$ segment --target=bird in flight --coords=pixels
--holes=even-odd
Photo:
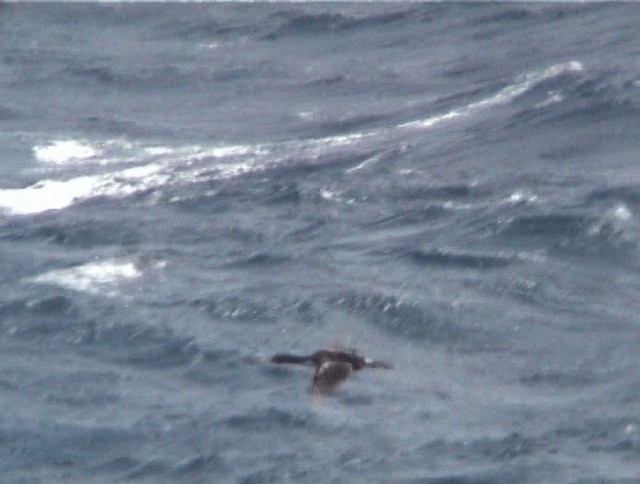
[[[365,368],[377,368],[390,369],[392,366],[385,362],[373,360],[357,355],[355,350],[320,350],[310,355],[304,356],[300,356],[288,354],[277,354],[272,357],[271,362],[279,364],[302,364],[311,362],[315,367],[313,378],[313,389],[314,393],[325,394],[329,393],[342,383],[355,371]]]

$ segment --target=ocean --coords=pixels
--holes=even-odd
[[[244,483],[285,482],[470,484],[533,483],[607,484],[640,482],[640,5],[616,3],[293,3],[239,4],[82,3],[2,3],[0,7],[0,477],[2,483]],[[392,363],[393,369],[362,369],[329,396],[311,392],[312,368],[270,363],[275,353],[309,354],[321,348],[353,348],[367,357]]]

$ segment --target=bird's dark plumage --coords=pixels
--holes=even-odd
[[[353,371],[359,370],[366,367],[373,368],[391,368],[387,363],[373,361],[358,355],[352,350],[321,350],[307,356],[300,356],[288,354],[277,354],[273,356],[271,362],[276,363],[299,364],[310,362],[315,366],[315,370],[313,378],[313,386],[314,392],[325,394],[330,392],[347,379]]]

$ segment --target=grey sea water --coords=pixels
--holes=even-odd
[[[246,482],[557,483],[635,483],[640,479],[640,261],[638,255],[640,197],[640,6],[633,4],[508,3],[500,4],[6,4],[0,11],[0,482]],[[393,370],[360,371],[334,394],[321,398],[310,393],[311,369],[270,364],[274,352],[307,353],[336,344],[394,364]]]

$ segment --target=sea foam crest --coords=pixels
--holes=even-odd
[[[98,196],[107,196],[118,197],[130,195],[163,183],[168,179],[168,175],[162,172],[163,166],[159,164],[150,164],[106,174],[82,176],[64,180],[45,179],[24,188],[0,190],[0,209],[11,215],[22,215],[39,213],[50,210],[57,210],[69,207],[75,203]]]
[[[581,72],[585,69],[580,61],[570,61],[565,63],[557,64],[541,70],[528,73],[516,80],[516,82],[505,87],[493,95],[483,99],[445,113],[424,119],[416,120],[398,125],[398,128],[429,128],[446,121],[452,120],[458,118],[466,117],[478,111],[492,107],[506,104],[529,91],[538,84],[546,80],[571,72]]]
[[[35,276],[27,278],[23,281],[30,283],[53,285],[76,291],[111,296],[117,295],[117,284],[140,277],[149,270],[158,270],[167,266],[165,261],[156,261],[148,262],[123,259],[106,259],[98,261],[91,262],[68,268],[51,270]]]
[[[139,277],[143,273],[136,266],[134,262],[130,261],[104,260],[105,261],[93,262],[78,266],[69,268],[53,270],[44,273],[27,279],[27,282],[42,284],[49,284],[58,286],[77,291],[91,293],[101,293],[112,294],[114,285],[123,280]]]
[[[35,158],[40,162],[60,164],[92,158],[101,155],[101,150],[86,141],[70,139],[64,140],[55,140],[47,144],[34,146],[33,150]]]
[[[10,215],[25,215],[63,209],[82,201],[101,196],[117,198],[176,183],[189,183],[205,176],[221,179],[260,169],[269,150],[260,145],[249,145],[209,146],[191,145],[178,147],[152,146],[140,146],[120,142],[115,149],[108,153],[110,162],[127,163],[135,161],[136,166],[104,173],[80,176],[66,179],[45,179],[25,187],[0,189],[0,212]],[[89,144],[70,142],[53,143],[47,147],[33,149],[43,159],[66,161],[78,159],[81,155],[96,157],[98,151],[90,151]]]
[[[0,189],[0,210],[11,215],[31,214],[66,208],[78,202],[98,196],[121,197],[175,183],[190,183],[195,180],[212,179],[223,179],[261,170],[290,158],[293,154],[307,158],[318,158],[335,150],[341,150],[379,134],[397,129],[429,128],[446,121],[466,117],[476,112],[498,105],[506,104],[525,93],[541,82],[566,73],[584,71],[583,65],[577,61],[571,61],[528,73],[491,96],[439,115],[398,125],[394,128],[359,132],[322,138],[280,142],[271,144],[204,146],[196,145],[177,147],[151,146],[139,146],[124,142],[100,144],[113,160],[131,163],[135,161],[138,166],[123,170],[62,180],[56,179],[45,179],[24,188]],[[42,146],[33,147],[35,155],[39,160],[62,164],[74,160],[98,159],[104,153],[89,142],[76,140],[58,140]]]

